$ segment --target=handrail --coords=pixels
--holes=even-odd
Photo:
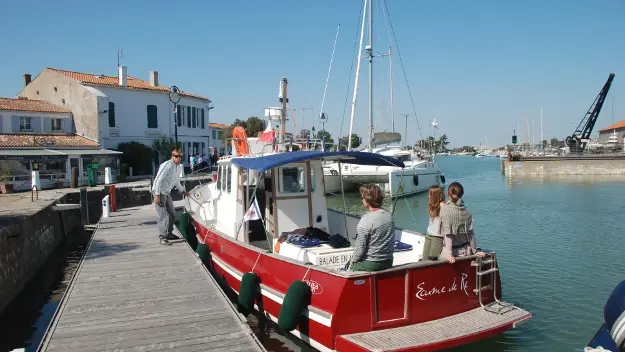
[[[31,188],[31,202],[34,202],[33,191],[34,190],[35,195],[36,193],[36,197],[37,201],[39,199],[38,196],[38,191],[39,191],[37,186],[35,185],[34,184]]]

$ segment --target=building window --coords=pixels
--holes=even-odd
[[[202,145],[201,150],[202,157],[205,153],[205,142],[202,142],[201,145]]]
[[[217,139],[217,132],[216,130],[212,130],[212,138],[213,140]]]
[[[148,105],[147,108],[147,118],[148,128],[152,128],[154,129],[158,128],[158,123],[157,106],[153,105]]]
[[[54,132],[60,132],[62,129],[62,120],[58,118],[53,118],[51,121],[51,131]]]
[[[20,117],[20,132],[27,132],[32,131],[32,118],[30,117]]]
[[[115,118],[115,105],[113,102],[109,102],[108,105],[108,113],[109,127],[115,127],[116,123]],[[54,130],[54,123],[52,129]]]
[[[180,106],[178,107],[181,112],[182,126],[186,126],[186,121],[185,123],[186,117],[186,111],[185,106],[182,106],[178,105]]]
[[[205,120],[204,109],[200,109],[201,113],[201,128],[204,129],[205,127]]]
[[[176,116],[178,128],[182,126],[182,110],[185,108],[178,105],[176,108]]]
[[[186,109],[187,117],[187,127],[191,127],[191,107],[187,107],[189,106],[185,107],[188,109]]]
[[[197,112],[195,107],[193,107],[192,110],[192,127],[195,128],[196,128],[196,122],[197,117],[196,112]]]

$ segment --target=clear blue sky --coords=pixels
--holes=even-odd
[[[37,74],[46,67],[116,75],[117,47],[122,46],[129,75],[147,79],[149,70],[159,70],[161,84],[175,84],[187,91],[208,96],[213,100],[212,121],[230,123],[235,119],[262,115],[264,106],[277,105],[278,84],[283,75],[289,79],[290,106],[295,109],[297,128],[316,126],[337,25],[341,26],[324,110],[330,118],[325,128],[335,136],[339,134],[348,84],[350,101],[353,82],[348,80],[361,5],[361,0],[271,1],[232,0],[228,1],[109,1],[102,3],[78,1],[25,1],[5,1],[0,12],[0,31],[3,35],[3,52],[0,56],[0,96],[15,96],[22,87],[22,73]],[[432,134],[427,123],[436,116],[442,133],[446,133],[454,146],[484,143],[491,145],[507,143],[525,113],[535,118],[536,134],[539,138],[539,111],[543,106],[545,138],[556,136],[560,138],[572,133],[611,72],[617,74],[595,131],[625,117],[625,0],[540,0],[508,1],[492,0],[454,1],[386,0],[413,97],[423,136]],[[374,58],[374,123],[378,131],[391,130],[391,114],[389,92],[388,57]],[[413,113],[399,58],[396,54],[393,59],[397,128],[403,135],[405,120],[399,113]],[[363,136],[367,133],[368,65],[363,61],[355,131]],[[374,3],[374,50],[387,51],[389,39],[381,5]],[[420,137],[413,115],[408,119],[408,138],[411,142]],[[348,106],[342,136],[347,134],[349,119]],[[287,128],[295,129],[291,120]],[[315,110],[299,110],[310,106]]]

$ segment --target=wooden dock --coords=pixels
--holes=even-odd
[[[153,205],[121,210],[100,221],[94,235],[38,350],[43,351],[148,351],[166,349],[174,351],[264,351],[258,340],[193,251],[184,241],[173,241],[171,247],[159,244],[156,227],[156,213]]]

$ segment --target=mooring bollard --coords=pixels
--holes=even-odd
[[[108,185],[113,183],[112,171],[110,167],[106,167],[105,170],[105,184]]]
[[[114,184],[113,184],[109,186],[110,206],[111,212],[115,212],[117,211],[116,192],[116,188]]]
[[[102,201],[102,217],[104,218],[108,218],[110,215],[110,200],[109,195],[108,195],[104,197]]]

